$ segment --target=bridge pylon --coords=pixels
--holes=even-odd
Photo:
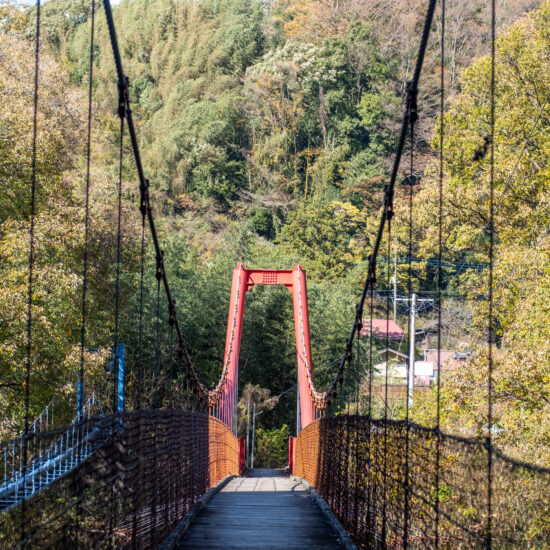
[[[245,299],[246,292],[256,284],[269,285],[283,285],[292,293],[293,303],[298,372],[299,416],[299,429],[305,427],[315,419],[314,406],[312,397],[313,379],[313,365],[310,346],[306,275],[304,270],[299,263],[291,270],[259,269],[247,269],[241,261],[234,270],[233,274],[224,357],[224,375],[222,379],[223,390],[218,410],[212,412],[235,432],[238,395],[238,368]]]

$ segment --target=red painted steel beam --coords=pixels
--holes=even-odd
[[[242,332],[244,305],[246,292],[256,284],[269,285],[284,285],[292,294],[293,300],[300,400],[301,426],[305,427],[314,420],[314,407],[310,389],[310,381],[313,382],[313,366],[310,345],[306,279],[305,272],[298,263],[293,270],[255,269],[246,269],[241,261],[234,270],[233,274],[224,359],[224,367],[226,371],[226,376],[222,383],[222,394],[220,406],[220,419],[231,428],[237,401],[239,352]]]

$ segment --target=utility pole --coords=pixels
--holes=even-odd
[[[252,438],[251,459],[251,469],[255,468],[254,467],[254,453],[255,435],[255,431],[256,411],[256,404],[254,401],[253,408],[253,425]]]
[[[408,393],[408,404],[409,410],[412,408],[413,402],[414,374],[415,354],[415,326],[416,304],[416,293],[412,293],[411,297],[410,312],[409,346]]]
[[[247,419],[246,440],[246,454],[245,452],[246,460],[246,466],[248,469],[249,465],[249,448],[250,439],[249,435],[250,431],[250,397],[248,398],[247,409]]]

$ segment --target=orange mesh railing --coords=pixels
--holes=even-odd
[[[403,421],[377,420],[362,416],[323,417],[304,428],[296,440],[294,474],[303,478],[313,485],[338,518],[359,548],[401,548],[407,538],[410,548],[485,548],[487,544],[487,446],[478,439],[461,438]],[[547,549],[550,535],[550,470],[515,461],[492,449],[493,470],[492,537],[493,548]],[[408,436],[410,446],[407,475],[405,444]],[[407,525],[405,510],[406,497],[409,510]],[[436,459],[437,445],[440,451],[439,468]]]
[[[239,473],[239,444],[237,439],[223,423],[202,413],[180,410],[141,410],[87,421],[86,432],[97,433],[96,450],[67,473],[18,507],[0,515],[0,548],[62,549],[67,548],[121,548],[144,549],[157,548],[196,501],[214,484],[227,475]],[[57,431],[38,435],[43,438],[42,447],[46,447],[48,438],[56,437]]]

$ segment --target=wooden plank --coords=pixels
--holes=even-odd
[[[177,550],[237,549],[272,550],[278,549],[291,550],[309,548],[323,550],[342,548],[336,534],[314,500],[302,485],[290,479],[280,470],[253,470],[248,476],[234,479],[209,501],[176,546]]]

